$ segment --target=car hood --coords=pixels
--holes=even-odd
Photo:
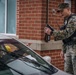
[[[8,66],[18,71],[19,72],[24,74],[25,75],[50,75],[48,74],[47,74],[41,71],[34,68],[30,66],[29,66],[22,61],[17,59],[17,60],[11,62],[7,64]],[[12,71],[14,75],[21,75],[15,71],[11,69],[11,71]],[[30,64],[30,63],[29,62],[29,64]]]
[[[47,74],[43,72],[32,67],[31,68],[32,64],[31,66],[27,65],[27,62],[26,64],[22,61],[18,59],[16,60],[11,62],[7,64],[8,66],[16,70],[15,72],[14,70],[11,69],[11,70],[14,75],[20,75],[20,74],[16,72],[17,70],[19,72],[23,74],[24,75],[72,75],[64,72],[65,71],[58,70],[56,73],[52,74]],[[30,64],[30,63],[29,62],[29,64]]]
[[[69,74],[63,71],[59,70],[57,70],[59,71],[51,75],[72,75],[70,74]]]

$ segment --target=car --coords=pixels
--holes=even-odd
[[[60,70],[50,63],[43,59],[43,57],[42,57],[29,47],[24,44],[19,40],[5,35],[0,35],[0,75],[71,75],[67,73],[64,73],[66,72]]]

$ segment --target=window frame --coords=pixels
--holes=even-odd
[[[0,33],[1,34],[9,35],[12,36],[16,36],[16,32],[14,33],[7,33],[7,17],[8,19],[7,12],[8,14],[7,8],[8,10],[7,4],[8,6],[7,1],[9,0],[5,0],[5,26],[4,30],[5,28],[4,33]],[[15,15],[17,15],[17,5],[17,0],[16,1],[16,10],[14,11],[16,11]],[[16,19],[15,26],[17,24],[17,16],[15,17]],[[18,28],[17,27],[17,26],[14,27]]]

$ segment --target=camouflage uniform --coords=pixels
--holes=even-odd
[[[64,61],[65,60],[65,63],[64,63],[64,69],[66,72],[73,74],[73,75],[76,75],[76,39],[75,39],[76,37],[74,37],[75,40],[73,40],[69,44],[63,44],[63,51],[65,53],[64,55],[65,55]],[[55,38],[55,40],[63,40],[70,37],[72,34],[74,34],[75,31],[76,31],[76,16],[73,16],[69,19],[68,23],[67,23],[67,18],[64,23],[67,24],[66,28],[64,30],[59,30],[59,31],[55,30],[53,31],[53,34]],[[74,73],[74,74],[73,73]]]
[[[76,15],[71,16],[71,17],[69,16],[69,17],[64,18],[64,24],[66,27],[64,29],[61,30],[55,30],[53,31],[53,35],[54,35],[55,41],[57,41],[57,40],[62,40],[63,42],[64,61],[66,61],[64,62],[64,69],[67,72],[71,74],[76,75]],[[69,4],[68,3],[63,3],[58,6],[58,11],[62,11],[64,9],[69,7]],[[69,40],[70,42],[65,43],[64,40],[67,41],[71,37],[72,40]],[[73,35],[73,37],[71,37]],[[69,18],[70,17],[70,18]],[[68,18],[69,18],[69,19]],[[73,34],[74,34],[74,35]]]

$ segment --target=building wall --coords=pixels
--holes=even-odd
[[[76,13],[76,0],[71,0],[71,3],[72,9],[71,9],[73,13]]]
[[[18,18],[16,19],[18,19],[17,26],[17,35],[19,35],[19,38],[25,39],[40,40],[42,39],[42,24],[43,22],[43,26],[44,28],[45,20],[45,16],[44,14],[44,18],[41,16],[45,13],[42,14],[42,12],[45,12],[45,8],[43,8],[42,4],[42,0],[32,0],[34,1],[30,0],[18,0],[18,5],[16,5],[20,7],[18,7],[18,11],[16,11],[20,14],[18,14]],[[44,1],[44,7],[45,5],[45,0]],[[42,20],[43,18],[44,20]]]
[[[26,39],[39,40],[43,40],[44,36],[44,28],[46,24],[46,0],[32,0],[34,1],[30,0],[18,0],[17,3],[18,8],[17,9],[17,14],[18,12],[17,18],[18,22],[17,20],[17,35],[19,35],[19,38]],[[61,19],[59,19],[59,16],[53,16],[52,11],[53,8],[57,8],[57,5],[61,2],[63,1],[61,0],[58,2],[58,0],[49,0],[49,25],[50,23],[53,27],[54,25],[54,29],[55,28],[59,27],[57,26],[55,21],[58,20],[60,20],[59,23],[61,22]]]
[[[44,42],[44,28],[46,24],[46,0],[17,0],[17,35],[19,36],[19,40],[20,39],[25,43],[31,43],[30,47],[40,54],[41,55],[43,56],[48,55],[52,58],[52,64],[53,64],[59,68],[63,70],[63,67],[64,59],[60,58],[60,53],[62,48],[61,46],[61,42],[59,42],[51,41],[53,40],[53,36],[52,35],[51,40],[49,43]],[[60,27],[63,23],[63,17],[60,16],[62,15],[58,14],[54,15],[52,12],[53,9],[57,9],[58,4],[64,2],[64,0],[49,0],[49,21],[48,21],[50,25],[54,27],[55,29],[59,29],[59,25]],[[75,12],[74,9],[75,9],[74,6],[74,0],[72,0],[72,11]]]

